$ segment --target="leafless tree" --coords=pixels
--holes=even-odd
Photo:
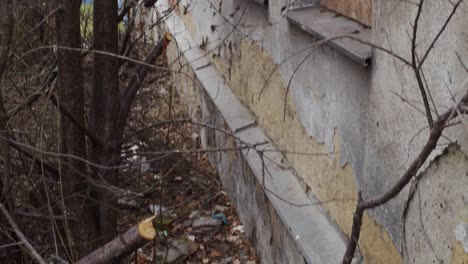
[[[0,8],[0,79],[4,85],[0,91],[0,144],[2,172],[0,184],[0,207],[9,224],[9,239],[16,242],[36,261],[42,262],[41,254],[46,252],[60,262],[68,261],[95,262],[121,258],[146,241],[138,231],[138,224],[122,235],[132,244],[127,248],[122,242],[117,231],[117,198],[128,192],[135,196],[148,194],[150,188],[139,193],[120,188],[118,177],[122,170],[130,167],[122,158],[126,153],[125,143],[136,137],[142,138],[145,131],[169,124],[189,124],[219,131],[219,128],[185,119],[160,121],[153,124],[131,128],[128,121],[135,101],[145,79],[151,70],[160,70],[169,74],[171,70],[153,65],[173,37],[164,34],[151,51],[137,59],[130,56],[145,32],[135,33],[135,10],[153,5],[155,1],[126,1],[120,12],[116,0],[102,0],[93,2],[93,21],[87,21],[83,30],[82,0],[63,0],[45,1],[48,5],[25,5],[25,1],[1,0]],[[427,87],[424,81],[422,66],[463,1],[454,2],[452,11],[438,34],[422,54],[417,53],[418,26],[424,0],[420,0],[412,34],[411,57],[406,58],[371,43],[364,43],[393,56],[413,71],[421,94],[430,131],[426,143],[405,172],[390,190],[377,197],[363,200],[360,195],[354,216],[352,231],[343,263],[350,263],[357,247],[365,211],[383,205],[398,195],[416,174],[435,148],[445,129],[461,116],[468,113],[468,95],[464,95],[450,109],[434,118]],[[40,207],[47,213],[39,216],[46,219],[49,232],[46,250],[42,251],[27,239],[27,233],[15,217],[13,186],[22,184],[30,188],[27,192],[35,206]],[[240,147],[219,149],[178,151],[163,150],[145,153],[156,160],[165,155],[255,149],[258,145],[250,145],[226,131],[221,131],[236,140]],[[36,15],[29,25],[24,25],[25,14],[14,10],[28,10]],[[135,67],[126,81],[122,83],[120,74],[129,65]],[[82,39],[83,32],[92,24],[92,39]],[[119,23],[127,17],[126,25],[119,37]],[[312,50],[327,43],[330,39],[314,43]],[[111,254],[94,251],[100,247],[111,250]],[[16,70],[25,76],[15,79],[11,77]],[[11,92],[20,99],[9,100]],[[22,215],[40,217],[32,213],[23,212]],[[16,25],[20,25],[18,32],[12,32]],[[335,38],[353,38],[353,36],[336,36]],[[241,18],[233,27],[233,32],[240,23]],[[163,187],[162,182],[153,186]],[[158,25],[159,19],[150,28]]]

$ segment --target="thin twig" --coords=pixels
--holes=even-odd
[[[432,128],[428,139],[420,152],[394,186],[380,196],[363,201],[360,198],[356,208],[353,220],[352,231],[351,236],[348,243],[346,252],[343,258],[343,264],[347,264],[351,263],[359,238],[362,224],[362,217],[365,210],[374,208],[383,205],[398,195],[417,173],[419,169],[424,163],[432,152],[437,147],[437,143],[441,137],[444,130],[449,122],[461,114],[468,114],[464,109],[468,104],[468,91],[459,102],[439,117]]]
[[[56,95],[51,95],[49,98],[54,105],[58,108],[61,113],[65,116],[76,126],[89,138],[92,143],[97,145],[101,144],[101,143],[97,137],[82,124],[78,122],[75,118],[65,107],[60,104],[55,96]]]
[[[436,43],[444,31],[456,12],[458,8],[464,0],[459,0],[453,7],[451,12],[447,19],[445,21],[442,27],[439,31],[436,36],[433,40],[423,56],[420,63],[419,62],[418,70],[420,70],[425,61],[433,48],[434,48],[435,43]]]
[[[421,16],[423,5],[425,0],[421,0],[418,6],[417,13],[414,23],[413,28],[413,34],[411,40],[411,57],[412,61],[411,68],[413,69],[418,86],[422,97],[429,126],[431,128],[433,127],[434,123],[432,116],[431,111],[424,84],[421,75],[420,69],[417,60],[417,53],[416,49],[417,45],[417,37],[419,22]]]
[[[166,48],[169,43],[172,39],[172,36],[167,32],[159,41],[158,43],[147,57],[144,64],[140,65],[136,74],[132,78],[120,98],[121,104],[118,121],[120,126],[124,126],[131,108],[131,106],[137,93],[150,69],[147,65],[152,65],[156,60],[162,53]]]
[[[13,230],[21,241],[22,242],[21,246],[23,246],[33,259],[34,259],[40,264],[47,264],[47,263],[31,244],[20,229],[19,228],[16,223],[11,216],[2,203],[0,203],[0,210],[6,218]]]

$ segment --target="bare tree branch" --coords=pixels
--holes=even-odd
[[[101,144],[96,136],[90,131],[82,124],[76,120],[76,119],[64,106],[59,103],[55,95],[50,95],[50,99],[54,105],[58,108],[61,113],[66,116],[69,121],[70,121],[80,129],[90,140],[93,144]]]
[[[359,199],[354,215],[353,220],[352,231],[350,239],[348,243],[346,252],[343,259],[343,264],[349,264],[353,258],[361,230],[362,222],[362,218],[365,210],[377,207],[386,203],[398,195],[416,174],[421,166],[422,166],[432,152],[436,148],[437,143],[448,123],[459,115],[459,113],[468,114],[464,110],[468,104],[468,93],[466,93],[460,102],[440,116],[432,128],[428,139],[417,157],[416,157],[402,176],[392,188],[380,196],[364,201]]]
[[[130,81],[125,90],[121,96],[121,104],[118,123],[123,126],[125,123],[127,118],[130,111],[131,106],[137,93],[150,69],[150,68],[145,65],[140,65],[136,73]],[[156,60],[162,53],[168,44],[172,40],[172,36],[167,32],[159,41],[152,51],[145,60],[145,64],[153,64]]]
[[[442,27],[439,31],[436,36],[433,40],[421,59],[420,64],[419,62],[418,70],[420,70],[425,61],[433,48],[434,48],[435,43],[436,43],[442,34],[445,30],[447,26],[452,19],[457,10],[461,4],[464,0],[459,0],[459,1],[455,3],[450,14],[446,20],[445,21]]]
[[[132,8],[137,4],[138,0],[131,0],[129,4],[125,5],[123,9],[118,16],[118,23],[122,22],[124,18],[129,12],[131,9]]]
[[[418,6],[417,13],[414,23],[413,28],[413,32],[411,40],[411,46],[412,64],[411,66],[414,72],[423,101],[428,122],[430,128],[434,127],[433,126],[433,120],[428,99],[425,88],[418,65],[417,58],[417,53],[416,49],[417,43],[417,37],[419,22],[421,15],[423,6],[425,0],[421,0]]]
[[[34,259],[40,264],[47,264],[47,263],[31,244],[20,229],[19,228],[16,223],[11,216],[2,203],[0,203],[0,209],[14,231],[19,239],[20,239],[22,243],[21,245],[23,246],[33,259]]]

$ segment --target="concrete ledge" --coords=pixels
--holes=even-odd
[[[284,158],[271,143],[263,146],[264,153],[263,160],[256,151],[250,150],[214,153],[210,154],[210,160],[217,169],[224,187],[234,204],[247,232],[256,245],[257,253],[263,263],[323,263],[327,264],[340,263],[345,250],[345,243],[339,231],[331,224],[318,206],[306,194],[293,172],[281,165]],[[221,75],[193,40],[178,16],[174,14],[165,19],[166,30],[173,34],[177,44],[168,50],[168,57],[182,60],[180,66],[173,64],[178,70],[190,73],[194,78],[191,89],[199,96],[198,106],[200,110],[200,119],[223,130],[228,130],[241,140],[253,144],[266,141],[271,142],[262,129],[256,125],[255,118],[230,89]],[[238,142],[230,135],[211,129],[202,129],[202,142],[205,147],[216,148],[235,147]],[[161,16],[168,7],[167,0],[160,0],[157,4],[157,10]]]
[[[283,157],[273,145],[263,147],[273,152],[266,152],[263,161],[256,152],[245,150],[243,153],[246,160],[260,183],[273,206],[294,239],[297,245],[309,263],[340,263],[345,250],[345,244],[336,229],[330,223],[317,205],[311,205],[316,201],[312,201],[306,194],[293,173],[282,166]],[[241,138],[241,139],[252,144],[258,142],[269,141],[269,139],[259,127],[254,127],[235,134]]]
[[[370,43],[371,37],[371,29],[365,27],[361,24],[357,22],[321,7],[309,7],[288,11],[287,16],[288,20],[306,32],[309,33],[320,40],[343,35],[352,35],[357,38]],[[372,56],[372,48],[369,46],[348,38],[343,38],[329,41],[328,45],[334,48],[345,56],[359,63],[364,66],[368,65]]]

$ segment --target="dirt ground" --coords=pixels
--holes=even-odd
[[[122,187],[144,194],[139,197],[119,199],[119,207],[123,210],[119,222],[119,231],[124,231],[138,221],[154,213],[161,215],[162,225],[159,229],[157,238],[126,260],[125,263],[203,263],[258,263],[254,248],[246,236],[244,229],[231,202],[224,191],[216,173],[204,153],[190,154],[190,150],[201,150],[198,129],[187,123],[178,123],[151,127],[137,134],[126,143],[122,156],[125,162],[131,164],[134,168],[122,172]],[[184,106],[176,94],[168,72],[157,71],[148,76],[138,95],[128,127],[128,134],[142,128],[164,120],[178,120],[188,118]],[[123,82],[134,72],[134,66],[130,65],[124,67],[121,76]],[[157,62],[157,66],[168,67],[163,57]]]

